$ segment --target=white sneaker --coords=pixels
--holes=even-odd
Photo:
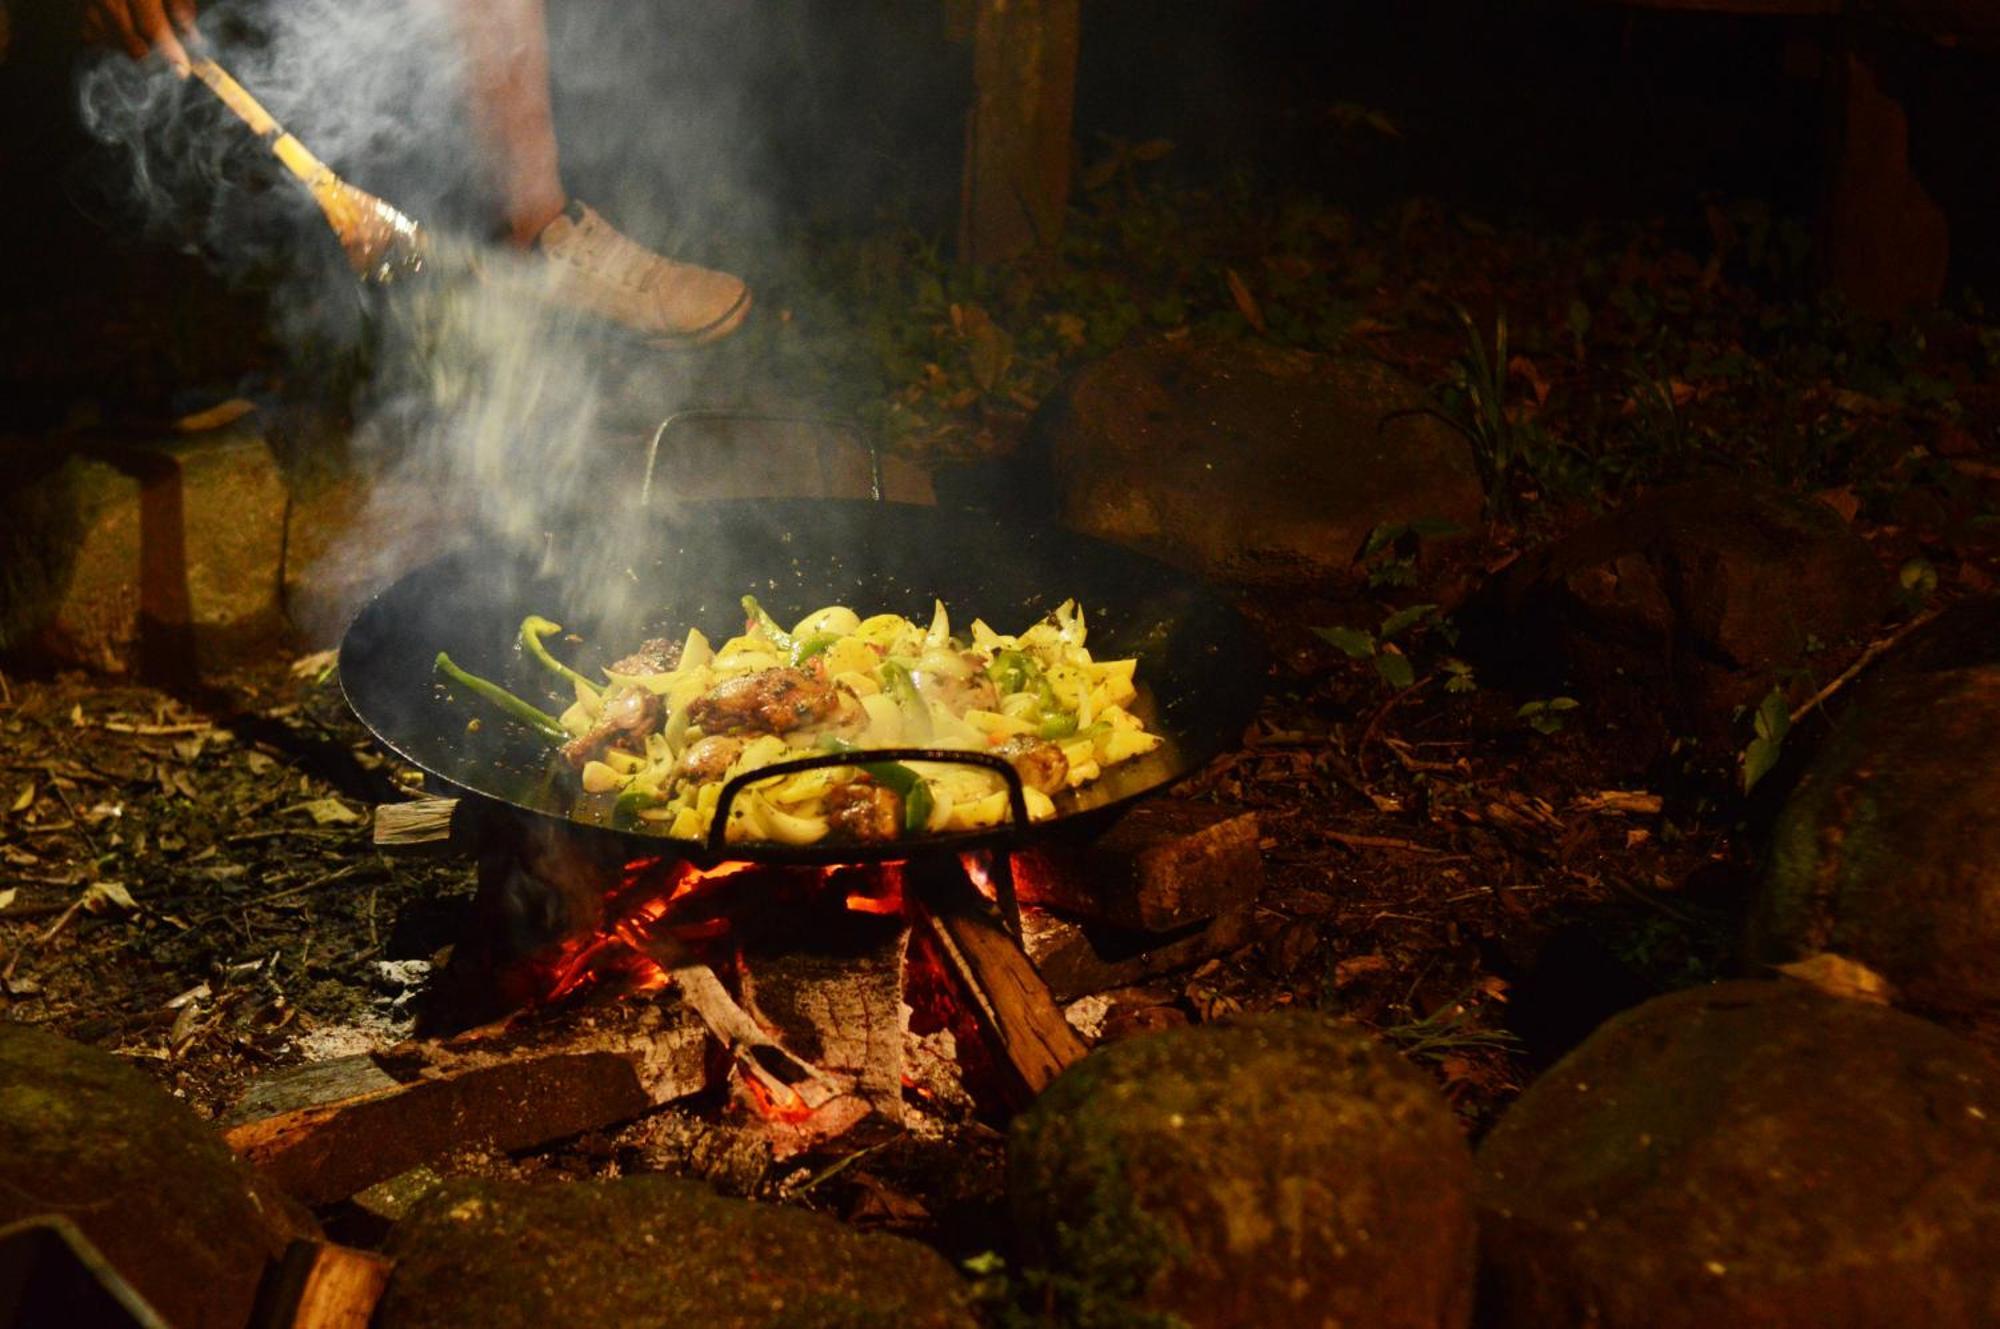
[[[550,298],[626,327],[655,344],[683,346],[715,342],[738,330],[748,313],[752,300],[745,282],[732,275],[670,260],[631,240],[585,204],[574,201],[536,237],[533,248],[551,264]]]

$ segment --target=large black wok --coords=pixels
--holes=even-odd
[[[407,575],[369,603],[351,624],[340,647],[340,677],[351,708],[390,750],[451,786],[541,817],[591,819],[577,801],[575,784],[543,742],[471,696],[448,693],[432,669],[438,652],[555,712],[570,701],[557,681],[518,648],[516,635],[525,614],[542,613],[584,640],[550,645],[589,675],[653,635],[679,640],[694,625],[718,642],[742,629],[741,595],[752,592],[786,624],[819,607],[843,603],[864,616],[890,610],[927,622],[934,597],[945,601],[957,632],[980,616],[1001,632],[1019,632],[1072,595],[1087,610],[1090,649],[1098,660],[1137,656],[1141,698],[1132,708],[1167,740],[1159,749],[1057,799],[1058,817],[1032,826],[886,845],[698,844],[598,825],[594,833],[630,837],[632,851],[766,861],[855,861],[1034,835],[1087,834],[1107,823],[1119,808],[1184,776],[1236,739],[1261,694],[1262,664],[1246,623],[1202,581],[1148,558],[1065,530],[956,511],[856,499],[696,503],[648,519],[640,537],[599,532],[529,559],[483,547],[450,555]]]

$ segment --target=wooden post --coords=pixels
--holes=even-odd
[[[960,257],[972,263],[991,263],[1053,245],[1060,231],[1070,185],[1072,127],[1079,42],[1079,0],[973,0],[974,98],[967,120],[959,245]]]

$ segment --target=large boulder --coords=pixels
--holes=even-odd
[[[936,1252],[907,1239],[858,1234],[828,1217],[718,1196],[697,1182],[644,1175],[612,1181],[534,1185],[465,1180],[448,1182],[427,1194],[396,1229],[389,1250],[398,1261],[373,1323],[377,1329],[550,1329],[646,1329],[701,1325],[767,1329],[837,1326],[841,1329],[971,1329],[967,1285]]]
[[[1154,1323],[1147,1316],[1171,1315],[1202,1326],[1370,1325],[1378,1329],[1463,1327],[1471,1315],[1474,1241],[1467,1148],[1450,1111],[1425,1077],[1357,1026],[1303,1013],[1267,1015],[1146,1035],[1102,1049],[1067,1070],[1015,1124],[1009,1141],[1010,1205],[1036,1283],[1073,1318],[1096,1323]]]
[[[1975,1047],[1933,1024],[1880,1006],[1836,998],[1789,981],[1730,983],[1663,996],[1613,1020],[1531,1086],[1485,1141],[1478,1157],[1484,1313],[1497,1329],[1714,1329],[1876,1329],[1887,1324],[1957,1329],[2000,1323],[2000,1075]]]
[[[1839,723],[1778,818],[1767,869],[1749,920],[1747,951],[1752,959],[1776,964],[1823,951],[1860,962],[1889,980],[1903,1001],[1922,1010],[1973,1015],[2000,1014],[2000,760],[2000,664],[1895,677],[1867,689]]]
[[[48,1213],[67,1217],[100,1250],[114,1269],[176,1329],[239,1329],[247,1322],[267,1261],[282,1253],[290,1238],[310,1234],[312,1222],[235,1158],[206,1123],[139,1073],[104,1053],[20,1024],[0,1021],[0,1226]]]
[[[1733,478],[1701,480],[1660,490],[1518,560],[1475,598],[1463,616],[1468,648],[1497,681],[1537,691],[1569,686],[1590,693],[1636,692],[1669,701],[1667,721],[1689,732],[1712,735],[1726,728],[1736,707],[1755,700],[1817,644],[1832,644],[1875,625],[1889,605],[1890,581],[1870,550],[1831,509],[1815,501]]]
[[[1434,518],[1470,526],[1481,513],[1482,493],[1465,441],[1435,420],[1414,413],[1392,418],[1423,403],[1419,390],[1376,362],[1330,358],[1243,341],[1210,344],[1189,339],[1130,346],[1078,371],[1052,399],[1035,426],[1054,472],[1060,519],[1075,529],[1136,547],[1228,583],[1279,584],[1346,573],[1374,527]]]

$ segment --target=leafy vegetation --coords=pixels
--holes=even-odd
[[[1570,506],[1610,503],[1627,489],[1721,469],[1795,488],[1847,487],[1866,512],[1885,512],[1914,486],[1965,496],[1973,484],[1943,453],[1975,422],[1968,404],[2000,372],[2000,334],[1974,302],[1888,326],[1856,318],[1810,288],[1807,233],[1752,203],[1708,208],[1706,250],[1657,226],[1580,229],[1571,234],[1489,225],[1420,197],[1368,217],[1310,195],[1273,200],[1244,179],[1191,187],[1172,177],[1176,159],[1164,140],[1105,141],[1053,252],[981,270],[957,264],[938,238],[892,217],[866,234],[799,234],[763,284],[766,306],[784,311],[731,348],[794,392],[867,419],[894,448],[925,456],[1005,452],[1066,371],[1136,336],[1258,338],[1276,346],[1383,359],[1429,389],[1429,408],[1473,442],[1494,519],[1516,526],[1555,523]],[[1402,585],[1411,532],[1400,532],[1365,558],[1378,585]]]

